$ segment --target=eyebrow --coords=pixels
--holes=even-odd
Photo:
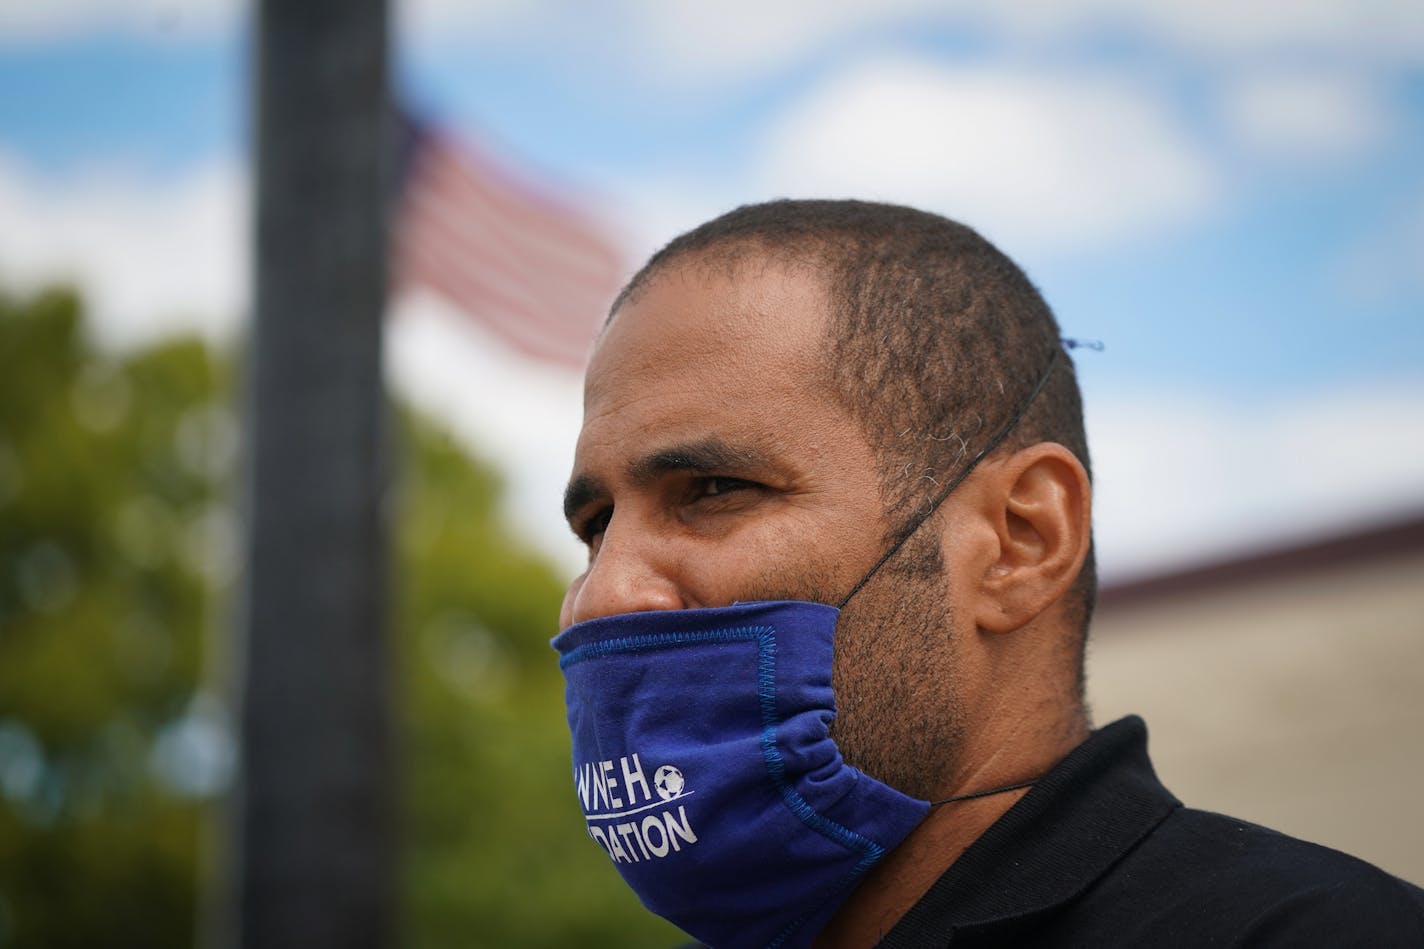
[[[734,446],[714,436],[701,440],[660,450],[634,461],[628,468],[629,477],[637,484],[645,484],[664,474],[681,471],[706,472],[743,473],[766,467],[770,462],[764,453],[748,446]]]
[[[711,437],[661,449],[630,462],[627,469],[630,480],[639,485],[645,485],[664,475],[675,472],[716,472],[732,475],[766,469],[772,462],[762,451],[746,446],[732,445],[717,437]],[[582,474],[572,478],[565,491],[563,504],[565,519],[571,521],[581,508],[609,492],[603,482],[593,476]]]
[[[571,524],[578,512],[597,498],[607,494],[607,490],[601,481],[588,475],[577,475],[571,479],[565,490],[563,502],[564,519]]]

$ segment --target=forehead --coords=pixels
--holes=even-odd
[[[775,401],[820,389],[829,297],[819,276],[809,268],[770,261],[750,260],[732,264],[674,263],[664,268],[620,308],[604,332],[592,358],[585,385],[585,420],[635,400],[666,398],[676,392],[691,390],[705,393],[754,386],[761,397]]]
[[[737,372],[755,369],[812,370],[818,365],[830,302],[821,277],[810,268],[771,260],[741,259],[734,262],[673,262],[652,276],[616,313],[598,342],[586,379],[585,402],[598,401],[605,389],[644,373],[659,375],[671,362],[686,372],[714,369]]]
[[[688,263],[668,265],[622,306],[599,340],[586,378],[584,423],[576,454],[575,469],[609,476],[636,456],[670,445],[715,439],[773,455],[799,454],[809,462],[829,443],[843,442],[853,423],[824,383],[824,338],[830,300],[820,277],[808,267],[752,260],[729,266]]]

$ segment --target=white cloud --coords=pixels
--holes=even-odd
[[[623,45],[626,64],[669,81],[716,86],[741,84],[846,41],[914,27],[988,33],[1023,51],[1071,40],[1106,28],[1141,35],[1164,47],[1226,62],[1265,56],[1305,57],[1379,68],[1424,61],[1424,7],[1413,0],[1173,0],[1010,0],[989,4],[966,0],[888,0],[874,4],[859,0],[725,0],[715,4],[694,0],[624,0],[601,5],[598,14],[612,41]],[[405,0],[399,14],[417,43],[448,39],[453,32],[476,38],[517,27],[527,32],[560,30],[570,19],[568,5],[560,0],[499,1],[473,4],[447,0]]]
[[[791,0],[775,3],[741,0],[708,3],[703,0],[608,0],[595,6],[579,6],[563,0],[395,0],[397,30],[417,52],[426,45],[447,45],[453,38],[474,44],[499,44],[514,36],[533,47],[543,41],[548,48],[565,49],[572,38],[589,50],[615,50],[621,67],[674,82],[723,86],[757,80],[800,55],[865,29],[934,11],[924,0],[882,0],[874,5],[860,0]]]
[[[60,182],[41,177],[13,159],[0,154],[0,279],[10,288],[32,289],[53,282],[71,282],[84,290],[101,339],[119,345],[135,344],[180,329],[196,328],[216,334],[230,334],[246,307],[248,186],[244,169],[232,162],[211,164],[172,180],[157,180],[117,167],[96,167]]]
[[[762,0],[725,0],[716,4],[695,0],[631,3],[629,21],[645,58],[660,74],[730,84],[743,82],[784,66],[802,54],[863,32],[932,13],[941,6],[920,0],[881,0],[875,4],[857,0],[808,0],[767,3]]]
[[[1339,71],[1294,69],[1249,74],[1226,86],[1223,113],[1238,142],[1267,157],[1307,162],[1354,157],[1382,141],[1393,123],[1378,89],[1364,77]]]
[[[1078,247],[1110,244],[1189,221],[1213,204],[1218,187],[1211,163],[1163,105],[1137,89],[1072,73],[1043,75],[888,59],[863,63],[831,79],[775,121],[765,147],[764,170],[756,183],[768,194],[795,196],[865,196],[900,201],[939,210],[1014,246]]]
[[[1125,579],[1306,539],[1424,507],[1424,438],[1419,438],[1424,411],[1424,383],[1358,384],[1319,390],[1304,398],[1253,404],[1233,402],[1189,392],[1102,392],[1089,394],[1089,434],[1095,469],[1095,520],[1102,572],[1110,579]]]
[[[1261,0],[1245,3],[1235,0],[1178,0],[1146,4],[1135,0],[1022,0],[993,8],[1027,30],[1032,21],[1055,20],[1060,29],[1079,28],[1106,21],[1138,28],[1167,44],[1188,48],[1207,55],[1237,58],[1287,54],[1350,60],[1379,66],[1424,60],[1424,8],[1412,0]]]
[[[36,43],[112,30],[136,33],[149,40],[178,42],[202,38],[232,28],[241,16],[244,5],[236,0],[45,0],[41,2],[13,0],[0,4],[0,40]]]
[[[629,42],[627,63],[649,63],[669,77],[721,84],[739,82],[819,49],[887,26],[914,25],[988,30],[1012,42],[1034,44],[1070,38],[1105,27],[1138,32],[1166,45],[1216,57],[1238,58],[1266,54],[1301,54],[1382,66],[1424,62],[1424,6],[1412,0],[1164,0],[1011,0],[990,4],[966,0],[793,0],[726,0],[715,4],[694,0],[610,0],[596,8],[608,36]],[[0,4],[0,38],[38,42],[111,28],[182,40],[233,27],[246,7],[237,0],[14,0]],[[462,36],[473,42],[508,36],[511,30],[531,35],[546,34],[578,19],[566,0],[393,0],[396,23],[417,45]]]
[[[553,4],[536,0],[436,0],[390,0],[397,32],[416,44],[448,42],[453,35],[473,39],[507,35],[510,30],[537,24],[542,20],[553,20],[558,16]]]
[[[387,339],[387,371],[392,387],[420,408],[445,421],[456,436],[496,464],[504,475],[508,510],[513,527],[524,534],[531,545],[551,555],[570,576],[582,567],[583,552],[562,518],[562,494],[569,475],[582,416],[582,381],[578,374],[530,361],[514,354],[462,314],[427,296],[414,295],[403,301],[391,319]]]

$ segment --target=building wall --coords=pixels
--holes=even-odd
[[[1163,782],[1190,806],[1223,812],[1358,855],[1416,883],[1424,884],[1424,738],[1424,551],[1412,551],[1366,562],[1314,568],[1286,576],[1169,595],[1114,607],[1109,597],[1094,623],[1089,653],[1088,694],[1097,724],[1134,711],[1147,719],[1152,754]]]

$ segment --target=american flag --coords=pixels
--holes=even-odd
[[[399,157],[400,187],[392,245],[395,287],[430,289],[521,352],[549,362],[581,368],[604,315],[625,275],[621,257],[596,224],[578,210],[550,199],[471,146],[402,115]]]

